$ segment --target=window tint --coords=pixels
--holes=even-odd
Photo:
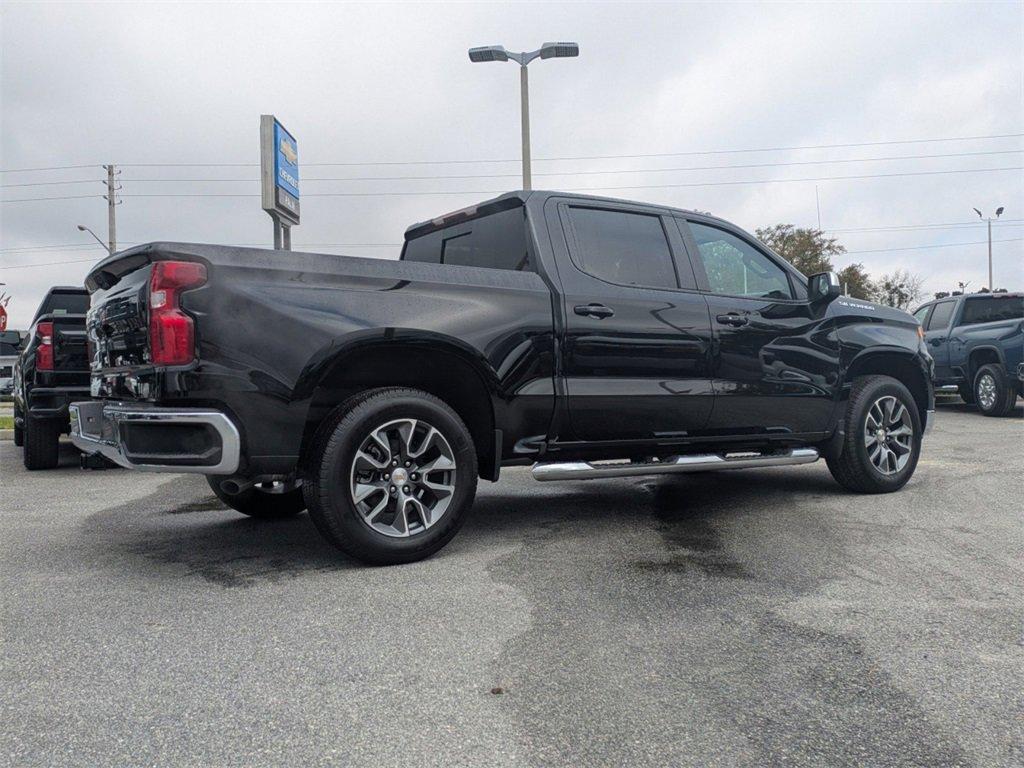
[[[677,288],[678,284],[668,241],[659,216],[583,207],[570,207],[570,220],[578,247],[574,256],[580,269],[593,276],[612,283],[660,288]]]
[[[696,242],[707,277],[710,290],[714,293],[774,299],[793,299],[789,278],[784,270],[763,253],[747,242],[724,230],[690,221],[689,226]]]
[[[966,299],[960,325],[966,325],[1024,318],[1024,297],[1018,296],[1004,296],[1006,297],[974,298]]]
[[[495,269],[535,271],[528,254],[524,208],[517,207],[427,234],[406,243],[403,260],[410,261],[451,264]]]
[[[916,311],[913,315],[918,322],[924,325],[927,315],[931,308],[931,305],[926,305]]]
[[[948,325],[956,305],[956,301],[946,301],[934,305],[932,314],[928,321],[927,330],[945,329]]]

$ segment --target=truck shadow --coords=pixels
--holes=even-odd
[[[936,409],[940,414],[944,412],[951,412],[971,414],[976,416],[980,419],[987,419],[978,410],[976,406],[967,404],[957,399],[957,400],[946,401],[936,400]],[[1001,418],[1018,419],[1024,418],[1024,404],[1019,399],[1016,407],[1006,416],[992,419],[997,423]]]
[[[543,484],[533,481],[524,472],[508,473],[498,485],[481,484],[472,516],[454,541],[435,558],[456,557],[511,543],[526,546],[540,539],[556,538],[582,526],[621,526],[624,531],[638,527],[656,532],[664,545],[650,556],[621,563],[633,569],[671,571],[698,570],[709,576],[740,579],[751,578],[744,565],[728,555],[718,530],[730,519],[775,503],[785,503],[795,494],[807,497],[841,494],[826,472],[747,471],[746,482],[737,482],[734,473],[724,472],[681,477]],[[307,514],[279,521],[258,521],[239,515],[208,494],[160,490],[144,499],[103,511],[88,518],[86,525],[94,556],[111,567],[136,569],[149,578],[167,579],[169,568],[180,577],[198,578],[225,588],[243,588],[324,571],[343,571],[363,568],[322,539]],[[168,495],[180,497],[166,504]]]

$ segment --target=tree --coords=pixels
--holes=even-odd
[[[838,276],[846,294],[851,297],[871,301],[876,293],[876,287],[870,279],[862,264],[858,263],[852,263],[838,272]]]
[[[904,310],[908,310],[923,297],[923,277],[905,270],[897,270],[891,273],[883,275],[876,283],[873,298],[876,302]]]
[[[798,228],[790,224],[780,224],[769,227],[757,229],[755,233],[758,239],[788,261],[802,273],[808,276],[823,272],[833,271],[832,257],[845,253],[845,248],[834,238],[827,237],[823,231],[809,228]]]

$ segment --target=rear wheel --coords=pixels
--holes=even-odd
[[[14,442],[16,447],[23,447],[24,443],[24,426],[19,426],[18,421],[23,418],[23,414],[16,404],[13,410],[14,422],[13,433]]]
[[[61,422],[57,419],[39,419],[26,415],[24,419],[24,447],[23,456],[24,466],[29,470],[38,470],[56,468],[59,463],[59,439],[64,430]]]
[[[975,376],[974,387],[974,393],[978,409],[983,415],[997,417],[1006,415],[1014,409],[1017,395],[1016,389],[1010,381],[1004,367],[999,364],[989,364],[981,367]]]
[[[841,452],[826,459],[834,478],[847,489],[862,493],[884,493],[896,491],[903,487],[913,474],[920,454],[922,429],[916,404],[911,394],[901,382],[888,376],[866,376],[854,381],[844,421],[844,438]]]
[[[214,493],[224,504],[245,515],[260,519],[279,519],[297,515],[306,508],[301,487],[290,487],[280,483],[259,483],[239,493],[229,494],[220,487],[223,477],[207,476],[207,481]]]
[[[384,565],[410,562],[426,558],[445,546],[455,535],[467,517],[476,492],[477,458],[471,435],[459,416],[444,401],[422,391],[402,388],[371,390],[353,399],[324,423],[315,441],[304,487],[311,518],[325,537],[351,557],[372,564]]]

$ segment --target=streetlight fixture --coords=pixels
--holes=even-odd
[[[87,232],[108,252],[108,255],[112,254],[113,252],[109,246],[105,243],[89,228],[83,225],[77,225],[77,229],[80,231]]]
[[[579,45],[573,42],[547,42],[535,51],[525,52],[516,52],[506,51],[503,46],[488,46],[472,48],[468,51],[470,60],[474,63],[514,61],[520,65],[522,153],[523,183],[524,191],[532,188],[531,170],[528,81],[528,64],[538,58],[545,59],[567,57],[577,57],[579,53]]]
[[[987,222],[988,240],[988,287],[989,291],[994,291],[992,257],[992,234],[991,225],[993,217],[986,218],[978,208],[972,208],[978,214],[979,218]],[[1001,206],[996,209],[994,218],[998,220],[1005,208]]]

